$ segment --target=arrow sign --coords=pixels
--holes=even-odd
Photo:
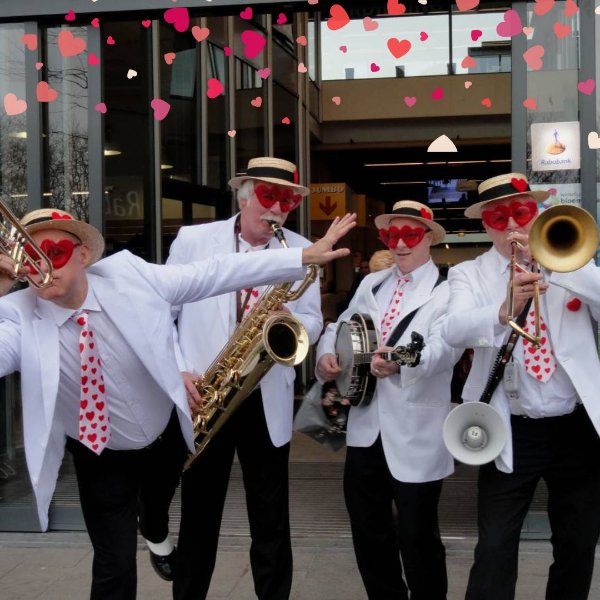
[[[325,198],[325,202],[319,202],[319,206],[325,215],[329,216],[336,210],[337,206],[337,202],[331,202],[331,196],[327,195]]]

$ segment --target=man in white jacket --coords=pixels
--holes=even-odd
[[[214,437],[193,465],[182,475],[182,513],[173,596],[178,600],[200,600],[206,597],[215,564],[222,515],[231,468],[236,452],[242,469],[251,534],[250,560],[257,596],[262,600],[283,600],[289,596],[292,580],[292,557],[289,521],[288,483],[288,462],[293,417],[294,367],[275,364]],[[240,212],[229,220],[181,228],[171,247],[168,264],[185,263],[215,255],[244,254],[259,258],[265,248],[281,248],[280,242],[274,237],[270,222],[282,225],[310,190],[298,184],[295,164],[271,156],[250,159],[246,173],[228,182],[236,190]],[[260,301],[264,288],[255,288],[183,305],[178,316],[178,336],[189,403],[193,410],[201,404],[192,380],[208,368],[254,305]],[[285,304],[280,308],[300,321],[307,333],[309,343],[315,343],[322,329],[319,282],[315,281],[297,300]],[[311,242],[292,231],[283,229],[289,247],[306,247]]]
[[[191,416],[175,355],[172,331],[172,306],[233,290],[239,287],[299,278],[304,272],[302,265],[347,255],[347,250],[330,251],[333,243],[354,225],[352,216],[335,223],[323,240],[308,248],[262,253],[261,257],[221,256],[193,264],[176,266],[152,265],[125,251],[99,261],[105,244],[99,230],[59,209],[40,209],[26,215],[21,222],[43,254],[27,243],[28,260],[18,268],[7,254],[0,254],[0,295],[6,294],[14,282],[15,269],[35,283],[42,279],[29,262],[39,262],[42,273],[52,265],[51,285],[39,288],[32,286],[0,298],[0,377],[20,370],[23,411],[25,452],[42,530],[48,528],[48,511],[66,445],[73,457],[83,513],[94,550],[91,600],[134,600],[136,595],[136,557],[138,516],[141,533],[150,541],[161,542],[168,533],[168,508],[187,450],[193,449]]]
[[[394,265],[365,277],[338,323],[360,313],[372,320],[378,344],[370,366],[371,373],[377,380],[374,396],[369,404],[351,407],[347,428],[347,453],[344,478],[344,492],[351,523],[354,547],[358,566],[370,600],[395,599],[411,600],[445,600],[447,591],[445,550],[440,537],[437,510],[443,479],[453,472],[453,460],[442,442],[442,425],[450,409],[450,386],[453,368],[461,353],[450,348],[440,335],[448,300],[448,288],[431,259],[430,246],[441,242],[445,235],[444,227],[434,222],[431,208],[412,200],[395,202],[392,212],[375,218],[381,239],[390,248]],[[394,328],[414,311],[413,316],[398,341],[399,346],[410,344],[413,330],[423,336],[425,345],[417,365],[412,366],[384,360],[378,353],[391,349],[385,341],[392,339]],[[330,324],[319,342],[317,356],[317,376],[322,380],[333,380],[342,372],[336,357],[336,324]],[[394,526],[392,503],[397,507],[397,532]]]
[[[515,597],[520,532],[538,482],[543,477],[549,490],[548,513],[552,534],[554,562],[550,568],[546,594],[546,600],[585,600],[588,596],[600,526],[600,400],[597,387],[600,375],[596,336],[590,320],[600,318],[600,271],[592,262],[570,273],[516,271],[513,317],[517,318],[534,294],[534,281],[539,286],[541,339],[538,349],[520,335],[505,373],[491,399],[491,406],[498,410],[508,431],[507,443],[496,460],[479,468],[479,538],[466,596],[467,600],[511,600]],[[538,203],[548,197],[548,192],[531,190],[524,174],[510,173],[483,181],[479,187],[479,202],[466,209],[466,217],[480,218],[494,246],[475,260],[463,262],[449,270],[450,304],[443,337],[453,346],[474,348],[473,364],[462,394],[465,401],[480,400],[497,354],[509,335],[506,295],[513,240],[522,244],[524,249],[516,254],[520,264],[529,259],[528,234],[538,212]],[[532,303],[524,326],[529,335],[534,333],[535,315]]]

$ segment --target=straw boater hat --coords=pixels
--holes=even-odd
[[[230,179],[229,184],[232,189],[238,189],[247,179],[272,183],[293,188],[298,193],[302,196],[307,196],[310,192],[309,188],[298,184],[298,174],[295,164],[283,159],[268,157],[257,157],[249,160],[246,172],[245,174]]]
[[[24,216],[21,220],[21,224],[30,235],[38,231],[53,229],[67,232],[75,236],[89,249],[91,254],[90,265],[100,259],[104,251],[105,244],[102,236],[96,228],[86,222],[75,219],[72,215],[67,212],[58,209],[50,208],[45,208],[32,211]]]
[[[420,222],[433,232],[433,238],[432,245],[438,244],[444,239],[446,232],[442,226],[434,222],[432,210],[427,206],[416,201],[412,200],[400,200],[395,203],[392,210],[392,213],[380,215],[375,218],[375,224],[378,229],[388,228],[391,220],[398,217],[410,218]]]
[[[525,175],[518,173],[509,173],[485,180],[478,186],[479,202],[472,205],[465,210],[465,216],[471,218],[480,218],[483,207],[490,202],[498,200],[528,196],[533,198],[537,202],[541,202],[550,196],[549,192],[540,190],[530,190],[529,184]]]

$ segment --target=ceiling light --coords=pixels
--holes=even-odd
[[[114,149],[105,148],[104,151],[104,156],[117,156],[122,154],[122,152],[118,150]]]
[[[25,131],[19,131],[9,134],[10,137],[20,139],[26,139],[27,137],[27,132]]]
[[[166,170],[173,169],[174,167],[173,165],[169,164],[161,164],[161,170]]]

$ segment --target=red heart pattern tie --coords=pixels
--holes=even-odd
[[[540,333],[541,337],[540,344],[537,348],[531,343],[523,337],[524,360],[526,372],[535,379],[543,383],[548,381],[556,369],[557,365],[552,347],[547,332],[547,327],[540,314]],[[524,328],[526,332],[531,333],[535,332],[535,311],[530,309]]]
[[[243,290],[243,296],[242,300],[245,301],[244,309],[243,311],[242,320],[246,318],[253,308],[257,302],[260,296],[259,290],[252,288],[252,289],[248,288]]]
[[[396,288],[381,322],[381,340],[383,344],[393,329],[400,315],[400,304],[403,294],[403,287],[411,279],[407,277],[400,277],[397,282]]]
[[[88,323],[88,312],[84,311],[71,317],[80,327],[79,346],[81,365],[81,387],[79,425],[79,441],[99,455],[107,444],[110,436],[110,418],[105,396],[105,388],[101,365],[101,361],[94,338],[94,333],[90,329]]]

